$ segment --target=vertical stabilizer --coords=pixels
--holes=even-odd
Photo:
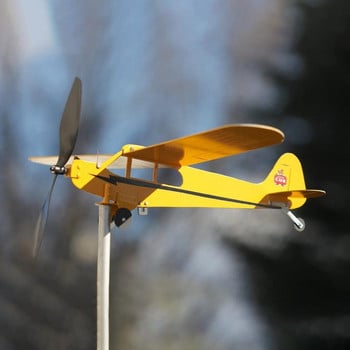
[[[304,176],[301,164],[298,158],[293,153],[285,153],[279,158],[266,178],[263,182],[263,184],[268,194],[263,201],[269,203],[275,202],[284,204],[291,208],[296,208],[302,206],[306,201],[307,196],[306,196]]]
[[[271,190],[271,192],[287,191],[298,190],[305,190],[305,184],[303,172],[301,164],[298,158],[294,154],[290,153],[285,153],[279,158],[266,178],[264,182]]]

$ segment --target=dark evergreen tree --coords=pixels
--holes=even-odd
[[[296,80],[277,78],[278,83],[287,91],[287,102],[283,114],[305,118],[312,130],[312,140],[306,145],[295,146],[295,152],[302,155],[303,164],[308,177],[308,183],[327,190],[327,197],[323,200],[316,201],[311,205],[304,208],[329,225],[329,233],[334,234],[346,233],[347,225],[346,216],[347,210],[347,199],[350,193],[348,184],[349,180],[347,162],[350,156],[350,148],[346,145],[348,120],[350,113],[350,106],[349,102],[350,90],[350,2],[345,0],[310,2],[301,1],[298,7],[302,14],[300,37],[296,46],[297,54],[302,58],[302,74]]]

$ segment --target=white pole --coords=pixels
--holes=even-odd
[[[109,292],[110,270],[110,220],[109,222],[110,209],[108,205],[99,204],[98,243],[97,268],[97,350],[109,350]]]

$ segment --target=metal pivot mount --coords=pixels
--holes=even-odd
[[[301,232],[304,231],[305,227],[305,223],[303,219],[301,218],[296,217],[292,211],[286,206],[281,207],[282,211],[283,212],[290,218],[294,225],[294,227],[297,231]]]

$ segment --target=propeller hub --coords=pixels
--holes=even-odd
[[[66,173],[67,169],[63,166],[61,167],[57,165],[54,165],[50,167],[50,171],[52,174],[59,175],[64,175]]]

